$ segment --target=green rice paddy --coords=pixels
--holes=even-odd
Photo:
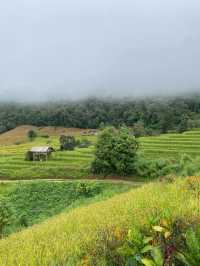
[[[190,131],[180,134],[164,134],[160,136],[156,137],[146,137],[140,138],[140,147],[142,151],[146,157],[157,158],[161,158],[162,157],[167,158],[171,158],[175,159],[179,157],[184,154],[187,154],[191,156],[196,156],[194,157],[200,156],[200,130],[195,130],[197,131]]]
[[[40,137],[36,138],[36,140],[16,145],[8,145],[0,146],[0,178],[19,179],[44,178],[82,178],[90,176],[90,165],[93,159],[94,149],[94,145],[96,140],[95,136],[86,137],[92,141],[92,145],[88,148],[77,148],[73,151],[59,151],[59,136],[53,136],[47,139]],[[164,134],[160,136],[152,137],[143,137],[139,139],[140,147],[140,151],[148,158],[154,159],[155,158],[165,158],[178,159],[181,155],[186,154],[195,157],[200,156],[200,130],[190,131],[181,134]],[[46,146],[48,145],[54,147],[56,150],[48,161],[32,162],[25,161],[25,154],[31,147],[38,146]]]

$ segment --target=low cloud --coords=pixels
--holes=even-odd
[[[0,74],[0,100],[34,101],[64,99],[77,99],[91,96],[102,97],[131,97],[187,93],[200,90],[200,52],[199,48],[200,42],[200,18],[199,14],[200,2],[196,0],[169,0],[165,1],[151,0],[104,0],[98,1],[88,0],[84,1],[78,0],[46,0],[42,1],[36,0],[25,1],[21,0],[14,1],[9,0],[0,3]]]

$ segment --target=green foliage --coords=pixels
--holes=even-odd
[[[106,125],[118,126],[124,124],[131,127],[138,123],[144,125],[145,132],[158,132],[165,133],[169,131],[169,130],[182,131],[189,127],[190,129],[199,127],[200,99],[199,95],[192,96],[194,95],[176,98],[150,99],[135,100],[131,99],[127,100],[89,99],[81,101],[69,102],[45,103],[35,105],[31,104],[24,105],[16,104],[5,104],[1,103],[0,108],[0,132],[4,132],[17,126],[27,124],[39,126],[58,126],[82,128],[98,128],[99,126],[102,128]]]
[[[133,133],[136,138],[138,137],[142,137],[146,135],[147,133],[146,129],[145,131],[144,123],[140,121],[136,123],[135,123],[132,130],[133,130]]]
[[[29,184],[21,184],[16,187],[8,196],[9,202],[13,207],[15,209],[18,216],[22,221],[25,217],[29,225],[30,225],[43,219],[58,213],[62,210],[70,205],[76,200],[86,197],[92,197],[96,195],[102,191],[102,185],[98,184],[79,182],[63,182],[59,183],[53,182],[46,182],[33,182]]]
[[[175,221],[178,217],[188,224],[192,224],[195,221],[199,221],[200,215],[198,211],[199,203],[191,191],[186,188],[184,179],[180,179],[171,184],[155,182],[144,185],[141,187],[122,194],[109,199],[82,207],[67,213],[60,214],[36,226],[31,227],[16,234],[12,235],[0,242],[0,265],[7,265],[11,266],[18,265],[36,265],[40,266],[55,265],[68,265],[72,266],[79,265],[95,265],[102,266],[119,265],[117,264],[105,264],[107,256],[110,262],[110,255],[115,254],[116,240],[123,241],[121,234],[117,231],[126,231],[130,228],[134,227],[145,236],[149,236],[149,230],[154,225],[165,226],[158,222],[167,217],[169,221]],[[89,264],[91,257],[96,257],[98,250],[103,250],[101,257],[98,264]],[[155,235],[161,236],[160,232],[153,230]],[[102,236],[100,232],[108,232],[108,234]],[[178,229],[176,235],[181,235]],[[110,250],[103,249],[108,246]],[[178,266],[182,264],[174,264]],[[174,233],[174,230],[169,231]],[[154,260],[154,257],[149,258]],[[114,230],[115,228],[120,230]]]
[[[139,156],[138,154],[135,164],[135,173],[140,177],[142,177],[148,179],[153,179],[165,176],[169,174],[174,173],[173,168],[170,161],[165,159],[157,159],[151,160],[146,158],[140,154]]]
[[[134,170],[134,164],[138,147],[138,144],[134,136],[130,132],[127,128],[124,127],[117,130],[114,128],[107,128],[103,130],[97,141],[95,153],[95,158],[92,164],[92,172],[96,174],[102,174],[106,175],[111,174],[116,174],[124,176],[125,175],[133,174]]]
[[[61,151],[66,150],[74,150],[74,149],[76,146],[76,141],[74,136],[69,136],[61,135],[59,140],[60,142],[60,149]]]
[[[80,139],[78,143],[77,141],[77,147],[82,148],[86,148],[90,147],[92,143],[90,143],[92,142],[87,139],[82,139],[81,141]]]
[[[191,228],[187,231],[186,236],[186,245],[185,250],[181,253],[180,251],[177,256],[177,257],[182,264],[188,266],[199,266],[200,264],[200,227],[198,226],[199,227],[195,230]]]
[[[178,129],[178,133],[183,133],[183,132],[188,130],[189,129],[188,120],[189,122],[189,117],[185,114],[183,114],[181,118],[180,125],[179,123]]]
[[[42,134],[41,137],[44,138],[48,139],[50,136],[47,134]]]
[[[169,159],[150,159],[146,158],[143,154],[138,154],[138,155],[135,162],[135,174],[139,177],[150,179],[161,178],[165,179],[165,177],[174,176],[184,176],[184,177],[196,175],[200,174],[200,163],[199,158],[193,158],[187,154],[183,154],[180,158],[177,158],[177,160]]]
[[[187,224],[180,220],[176,220],[171,223],[167,222],[167,220],[163,220],[157,225],[153,226],[149,228],[147,227],[145,232],[141,232],[137,227],[133,227],[133,230],[129,230],[124,242],[123,246],[118,249],[118,251],[125,260],[127,264],[125,265],[136,266],[143,266],[141,265],[150,266],[167,266],[180,265],[179,260],[186,261],[185,256],[179,251],[183,249],[185,241],[184,236],[185,231],[188,226]],[[199,255],[199,244],[193,240],[195,239],[193,234],[192,243],[190,237],[190,245],[196,245],[196,249],[192,250],[194,255],[196,251]],[[197,264],[186,264],[191,266],[195,265],[198,266],[198,262]],[[195,258],[200,257],[197,254]]]
[[[30,141],[34,140],[37,136],[37,132],[33,130],[29,130],[27,134],[27,136]]]
[[[91,201],[96,201],[99,199],[110,197],[114,194],[126,191],[130,188],[130,185],[118,184],[114,185],[110,183],[97,182],[93,181],[56,182],[52,181],[34,181],[36,182],[21,183],[7,185],[0,184],[0,193],[4,195],[4,199],[0,205],[0,213],[7,223],[2,226],[4,230],[3,234],[7,235],[20,229],[41,222],[49,217],[57,214],[64,210],[66,211]],[[10,209],[14,211],[13,219],[11,219],[7,222],[7,217],[10,213]],[[0,223],[1,221],[1,215],[0,217]]]
[[[76,193],[74,193],[78,196],[77,197],[81,196],[88,197],[94,196],[96,194],[100,193],[101,189],[101,188],[98,183],[88,184],[83,182],[79,182],[78,184],[77,182]]]
[[[126,265],[135,266],[139,266],[143,265],[148,266],[163,266],[164,264],[164,254],[159,245],[155,246],[151,243],[153,243],[153,238],[152,236],[144,237],[142,233],[140,233],[135,227],[134,231],[130,230],[129,231],[126,240],[124,244],[120,249],[119,247],[119,252],[123,258],[124,256],[126,261]]]
[[[1,198],[0,201],[0,237],[4,236],[3,235],[4,228],[12,223],[13,217],[13,211],[10,205],[6,200],[7,199]]]
[[[27,151],[25,155],[25,161],[33,161],[33,153],[31,151]]]

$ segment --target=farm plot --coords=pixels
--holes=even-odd
[[[6,177],[15,179],[28,178],[26,179],[37,178],[80,178],[88,175],[89,171],[90,164],[93,157],[93,151],[94,147],[92,145],[88,148],[77,148],[73,151],[59,151],[59,144],[58,137],[52,137],[47,140],[43,138],[38,138],[34,141],[18,145],[0,146],[0,175],[2,178]],[[25,161],[25,154],[31,147],[36,146],[42,146],[49,145],[54,147],[57,151],[52,154],[51,158],[47,161],[38,162],[33,162]]]
[[[141,149],[147,157],[153,157],[151,158],[160,157],[175,158],[183,154],[187,154],[193,156],[200,156],[200,130],[196,130],[198,131],[189,131],[182,134],[164,134],[158,137],[146,137],[140,138],[140,145]]]
[[[0,145],[0,178],[19,179],[46,178],[79,178],[88,177],[90,174],[90,167],[94,154],[94,145],[96,141],[96,136],[85,137],[93,143],[89,148],[77,148],[73,151],[59,151],[59,135],[56,136],[51,136],[47,139],[43,137],[37,137],[34,141],[30,141],[16,145]],[[183,154],[187,154],[194,157],[200,156],[200,130],[195,131],[189,131],[182,134],[166,134],[156,137],[144,137],[139,139],[140,147],[140,151],[148,158],[170,158],[175,159],[179,157]],[[52,154],[51,158],[47,161],[39,162],[31,162],[25,161],[25,154],[30,148],[35,146],[51,146],[55,148],[56,152]],[[77,134],[76,138],[86,138],[81,136]]]

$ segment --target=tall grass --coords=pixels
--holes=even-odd
[[[34,224],[39,223],[50,217],[60,213],[62,211],[68,212],[74,208],[111,197],[113,195],[127,191],[134,187],[134,184],[124,183],[99,182],[97,181],[74,181],[58,182],[33,181],[29,182],[0,183],[0,197],[3,197],[6,202],[12,209],[13,213],[12,221],[4,228],[3,232],[4,236],[23,229]]]
[[[63,213],[39,225],[36,225],[19,233],[12,235],[6,239],[0,241],[0,265],[41,266],[52,265],[81,265],[81,260],[83,256],[87,256],[90,249],[94,249],[98,239],[99,232],[111,230],[113,227],[126,229],[133,225],[141,228],[159,219],[165,218],[173,220],[178,218],[190,223],[196,220],[200,219],[199,204],[199,199],[186,185],[185,181],[179,180],[172,184],[156,183],[145,185],[141,188],[138,188],[104,201],[92,204],[86,207],[77,208],[69,213]]]

